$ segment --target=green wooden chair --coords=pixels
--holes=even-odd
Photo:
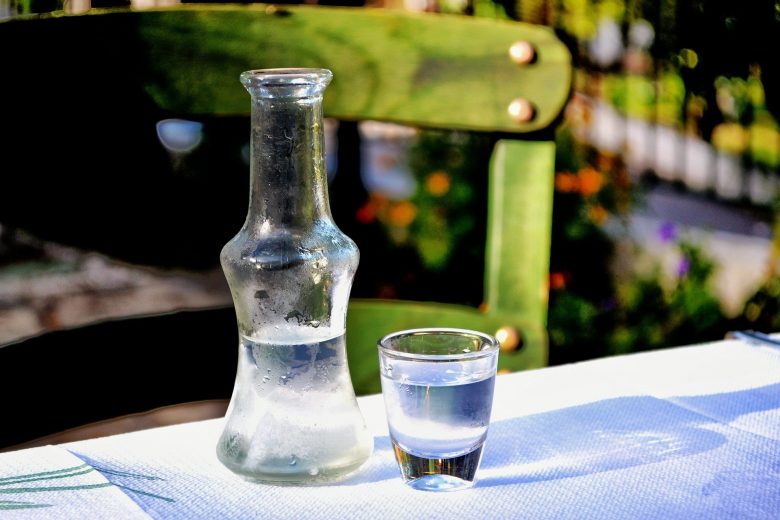
[[[463,274],[484,278],[484,304],[478,308],[436,303],[436,293],[426,302],[354,299],[349,307],[347,339],[351,374],[358,394],[380,390],[375,344],[382,335],[397,329],[431,326],[464,327],[498,335],[504,346],[498,368],[512,371],[544,366],[547,362],[546,311],[554,163],[552,132],[569,94],[571,75],[570,54],[550,29],[519,23],[464,17],[349,8],[199,5],[148,11],[96,11],[83,15],[18,19],[0,23],[0,48],[15,50],[5,65],[0,97],[18,103],[24,115],[0,124],[0,139],[28,150],[30,164],[35,164],[33,142],[43,154],[51,153],[51,142],[67,138],[67,117],[77,117],[80,109],[116,111],[131,126],[133,114],[120,111],[126,97],[140,98],[162,117],[248,116],[250,100],[236,79],[243,70],[278,67],[322,67],[331,69],[335,77],[325,96],[325,116],[339,119],[389,121],[423,128],[471,130],[500,136],[489,164],[489,206],[485,272]],[[10,222],[46,238],[62,239],[66,229],[79,245],[89,247],[106,228],[94,228],[118,210],[99,193],[83,202],[60,206],[67,193],[75,202],[85,189],[135,189],[144,176],[90,177],[83,190],[79,190],[78,173],[21,169],[0,161],[1,174],[12,189],[0,189],[0,222]],[[132,215],[140,229],[121,237],[138,248],[165,247],[165,240],[153,241],[152,236],[175,236],[182,223],[143,217],[159,202],[189,212],[204,201],[147,195]],[[68,221],[85,203],[94,207],[79,227]],[[235,355],[234,340],[209,347],[209,351]],[[57,154],[100,153],[87,147],[55,148]],[[157,361],[164,346],[150,337],[146,348]],[[52,109],[65,106],[71,115],[51,117]],[[234,338],[235,330],[223,322],[226,337]],[[60,348],[77,348],[63,335]],[[170,374],[176,373],[176,357],[170,359]],[[113,160],[133,162],[132,153]],[[109,333],[118,323],[99,325]],[[193,245],[199,236],[194,231],[188,238]],[[89,118],[92,112],[84,110],[80,117]]]

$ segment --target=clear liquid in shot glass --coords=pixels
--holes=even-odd
[[[473,486],[489,425],[496,370],[494,357],[474,360],[441,363],[420,361],[386,360],[382,367],[382,384],[391,439],[403,479],[413,488],[436,491],[456,490]]]

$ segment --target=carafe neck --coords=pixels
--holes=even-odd
[[[331,78],[329,70],[276,69],[267,71],[252,71],[242,75],[242,81],[252,97],[251,118],[250,202],[247,225],[269,229],[281,227],[306,228],[323,219],[332,220],[329,206],[324,151],[322,100],[323,92]]]

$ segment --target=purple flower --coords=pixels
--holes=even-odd
[[[616,299],[617,298],[611,297],[602,302],[602,310],[606,311],[608,312],[616,309],[618,304],[618,303]]]
[[[677,239],[677,229],[676,225],[672,222],[667,221],[660,225],[658,229],[658,235],[662,243],[671,243]]]
[[[683,256],[680,260],[677,267],[677,276],[681,278],[686,276],[690,270],[691,264],[691,260],[687,256]]]

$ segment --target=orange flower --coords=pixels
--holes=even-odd
[[[587,167],[580,170],[578,174],[579,184],[579,191],[584,197],[588,197],[597,193],[601,190],[604,182],[604,177],[602,173],[591,167]]]
[[[601,205],[596,204],[588,207],[587,212],[589,218],[595,223],[600,225],[604,223],[607,219],[609,215],[608,211]]]
[[[357,210],[355,217],[358,222],[362,224],[369,224],[374,221],[376,216],[373,205],[368,202]]]
[[[426,188],[431,194],[438,197],[444,195],[449,191],[451,183],[449,175],[443,171],[435,171],[429,175],[426,181]]]
[[[559,272],[552,272],[549,276],[549,283],[550,289],[555,290],[559,290],[565,288],[566,284],[566,277],[563,273]]]
[[[599,153],[596,159],[596,164],[599,170],[604,171],[611,170],[614,164],[615,160],[615,156],[607,152]]]
[[[566,193],[577,191],[579,187],[579,183],[578,178],[574,175],[570,173],[566,172],[562,172],[555,175],[555,189],[561,192]]]
[[[417,209],[415,205],[408,201],[403,201],[395,204],[390,208],[389,215],[389,220],[391,225],[399,227],[406,227],[416,218]]]
[[[383,222],[386,218],[389,201],[384,196],[371,193],[365,203],[357,210],[355,216],[356,220],[362,224],[368,224],[378,219]]]

